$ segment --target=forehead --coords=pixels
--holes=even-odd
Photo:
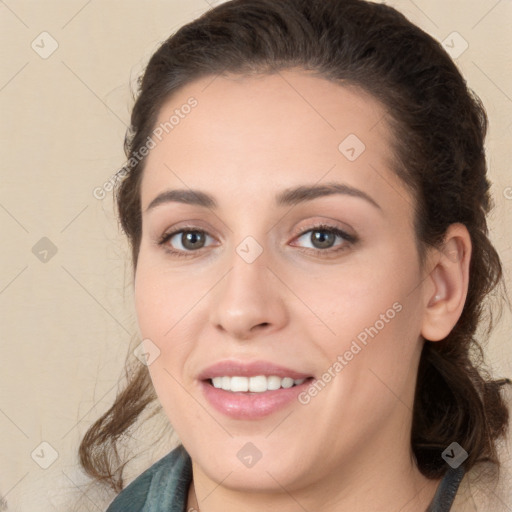
[[[393,171],[392,134],[387,123],[387,114],[383,105],[366,92],[344,83],[335,83],[301,70],[288,70],[269,75],[239,76],[208,76],[187,85],[172,95],[161,108],[153,132],[154,145],[147,158],[142,185],[142,206],[147,205],[153,195],[165,187],[184,187],[218,190],[222,187],[228,197],[230,192],[249,191],[262,194],[272,188],[319,182],[324,177],[354,186],[364,186],[369,195],[387,191],[390,203],[398,193],[405,194],[402,184]]]

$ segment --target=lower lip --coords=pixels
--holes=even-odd
[[[304,383],[292,387],[258,393],[254,392],[231,392],[216,388],[207,381],[201,381],[202,390],[206,398],[213,407],[218,411],[234,419],[245,419],[252,420],[262,418],[284,408],[298,398],[296,397],[311,383],[311,379],[307,379]]]

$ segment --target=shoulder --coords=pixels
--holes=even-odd
[[[473,512],[480,511],[509,512],[512,508],[512,386],[504,386],[502,395],[510,411],[508,431],[506,436],[500,439],[497,444],[498,455],[501,465],[498,473],[492,465],[485,463],[479,464],[466,474],[462,482],[460,491],[454,503],[453,512]]]
[[[185,509],[187,495],[192,475],[191,463],[190,458],[184,447],[180,445],[155,463],[121,491],[108,508],[106,512],[124,512],[128,510],[132,512],[180,512]]]
[[[511,498],[510,491],[512,489],[509,478],[504,479],[503,473],[497,478],[495,467],[487,463],[481,463],[473,468],[465,475],[453,504],[452,512],[473,512],[482,511],[505,512],[510,511]]]

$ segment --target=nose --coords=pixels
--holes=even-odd
[[[211,324],[218,330],[237,340],[248,340],[263,333],[268,334],[283,328],[288,321],[288,314],[283,297],[284,287],[267,266],[263,253],[255,262],[247,263],[236,252],[231,260],[232,265],[230,270],[215,288],[215,292],[212,297],[212,305],[210,317]]]

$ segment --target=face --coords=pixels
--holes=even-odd
[[[162,407],[193,460],[195,472],[232,489],[293,490],[335,475],[349,478],[357,468],[380,468],[389,457],[409,457],[412,401],[421,345],[420,331],[424,306],[422,279],[413,226],[413,199],[393,171],[392,137],[383,106],[363,91],[327,81],[297,69],[268,76],[206,78],[181,88],[161,109],[141,183],[143,230],[135,282],[136,309],[141,336],[157,356],[148,368]]]

